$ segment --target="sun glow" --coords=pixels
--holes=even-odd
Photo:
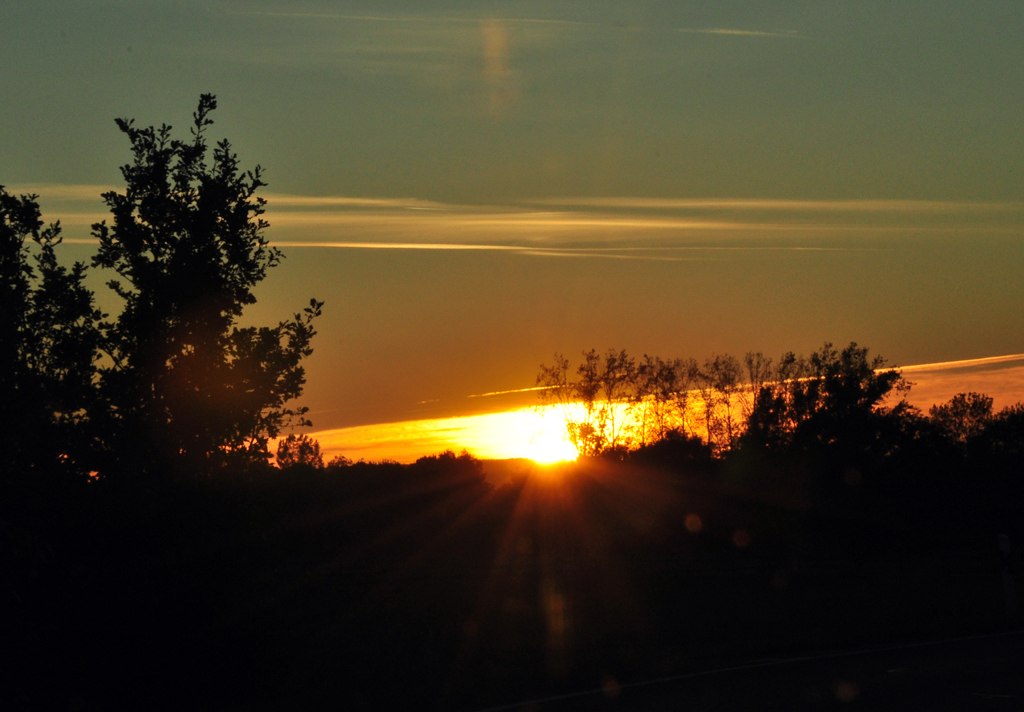
[[[520,457],[528,458],[539,464],[549,464],[557,462],[575,460],[578,456],[577,450],[567,438],[563,427],[560,433],[558,428],[542,427],[530,440],[523,449]]]
[[[579,454],[566,437],[564,417],[556,408],[523,408],[516,410],[480,415],[411,421],[361,426],[311,433],[320,443],[327,459],[336,455],[343,455],[351,459],[413,461],[419,457],[450,449],[456,451],[467,450],[478,458],[491,459],[526,458],[541,464],[575,460]]]
[[[543,464],[576,460],[579,454],[566,436],[566,416],[580,422],[587,418],[581,404],[566,406],[529,407],[489,414],[366,425],[311,433],[319,442],[327,460],[339,454],[355,460],[379,461],[385,459],[407,462],[446,450],[460,451],[464,449],[482,459],[524,458]],[[970,390],[988,393],[995,398],[997,408],[1024,400],[1024,355],[1017,354],[967,361],[921,364],[904,368],[912,374],[915,385],[908,399],[911,404],[924,409],[947,400],[960,391]],[[689,431],[703,437],[699,398],[694,397]],[[621,403],[615,407],[616,421],[621,426],[632,417],[627,404]],[[488,393],[474,398],[502,393]]]

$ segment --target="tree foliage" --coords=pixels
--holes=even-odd
[[[986,426],[993,417],[993,398],[974,392],[957,394],[947,403],[935,405],[930,408],[929,414],[940,430],[950,439],[960,444],[964,444],[982,434]]]
[[[569,376],[569,360],[557,353],[551,367],[542,364],[535,383],[541,388],[539,395],[543,402],[560,408],[565,420],[568,439],[581,455],[589,456],[624,447],[629,439],[628,422],[637,380],[637,368],[634,359],[624,352],[610,349],[603,358],[594,350],[586,352],[574,378]]]
[[[910,387],[897,369],[885,369],[885,360],[879,356],[869,358],[868,349],[852,343],[841,351],[828,343],[805,359],[789,352],[781,358],[773,379],[763,384],[756,394],[744,444],[774,451],[805,451],[822,447],[843,448],[853,451],[865,451],[880,443],[879,433],[887,418],[908,408],[902,400],[889,410],[884,404],[891,394],[904,392]]]
[[[285,469],[296,466],[319,469],[324,467],[323,458],[320,445],[318,441],[304,434],[290,434],[279,442],[276,453],[277,464],[280,468]]]
[[[84,286],[85,264],[76,262],[70,269],[59,265],[54,248],[62,241],[60,223],[44,228],[36,195],[13,196],[0,185],[0,404],[0,439],[7,472],[50,471],[60,469],[80,474],[88,471],[85,421],[92,394],[99,321],[103,316],[95,306],[92,293]]]
[[[137,128],[132,121],[116,121],[129,141],[134,160],[121,168],[126,190],[102,194],[113,218],[92,226],[100,245],[92,265],[114,271],[119,276],[108,284],[125,304],[116,321],[105,325],[103,347],[108,358],[100,372],[107,433],[117,434],[106,447],[110,458],[127,459],[137,466],[181,459],[196,468],[218,463],[233,455],[268,457],[267,442],[289,424],[305,424],[304,409],[292,409],[285,404],[301,393],[305,378],[301,360],[311,354],[312,324],[323,304],[313,299],[303,312],[273,327],[239,327],[243,308],[256,302],[252,290],[283,257],[265,238],[264,199],[255,194],[264,185],[260,166],[244,171],[225,139],[210,149],[206,136],[216,102],[212,95],[203,95],[194,116],[190,140],[172,139],[171,126]]]
[[[884,368],[884,358],[868,356],[868,350],[853,343],[840,351],[828,343],[805,359],[786,352],[777,363],[760,352],[747,353],[742,361],[732,356],[716,354],[699,363],[694,359],[665,360],[645,355],[639,364],[624,351],[609,350],[603,358],[595,350],[586,351],[573,377],[568,359],[556,353],[553,366],[542,365],[537,381],[542,402],[559,405],[565,417],[567,435],[580,454],[586,456],[647,446],[662,441],[682,442],[699,437],[710,451],[718,456],[741,449],[792,454],[830,448],[850,455],[885,446],[882,430],[892,424],[892,418],[912,411],[902,400],[890,408],[886,404],[891,395],[903,393],[909,386],[897,370]]]

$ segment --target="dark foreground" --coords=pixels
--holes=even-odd
[[[1021,709],[1022,638],[1007,617],[996,537],[957,500],[916,513],[908,502],[893,509],[823,504],[791,482],[753,488],[724,471],[643,467],[604,460],[515,475],[496,485],[485,480],[476,461],[450,456],[407,467],[385,465],[253,473],[239,479],[147,489],[88,484],[72,498],[45,498],[21,508],[23,519],[6,523],[3,635],[3,709],[188,709],[207,710],[348,709],[877,709]],[[963,640],[918,646],[922,642],[951,638]]]
[[[910,644],[827,652],[796,657],[760,660],[729,667],[622,685],[608,678],[602,686],[554,697],[491,708],[488,712],[526,708],[536,710],[639,710],[662,709],[709,710],[800,710],[847,709],[900,710],[1024,710],[1024,634],[1020,631]]]

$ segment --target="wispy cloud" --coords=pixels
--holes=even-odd
[[[333,20],[345,22],[430,24],[478,24],[483,20],[497,21],[504,23],[513,23],[551,25],[568,25],[573,26],[588,25],[592,23],[559,19],[513,17],[491,18],[469,16],[465,17],[448,16],[382,15],[360,15],[325,13],[252,11],[235,14],[293,19],[304,19]]]
[[[19,194],[37,194],[41,200],[68,201],[100,201],[103,193],[119,189],[115,186],[100,184],[67,184],[45,183],[27,183],[25,184],[15,184],[6,186],[7,192]]]
[[[480,394],[468,395],[467,398],[480,398],[503,395],[538,391],[551,389],[554,386],[537,386],[533,387],[496,391]]]
[[[464,243],[369,242],[307,241],[281,240],[271,243],[276,247],[283,249],[299,248],[415,251],[486,251],[504,252],[527,256],[558,258],[581,258],[665,262],[681,262],[704,261],[711,259],[710,254],[723,252],[780,251],[802,251],[823,252],[848,251],[848,248],[783,246],[671,246],[659,248],[600,248],[588,249],[549,247],[537,247],[526,245],[480,244]],[[63,239],[66,244],[97,245],[99,240],[93,238],[72,238]],[[674,256],[670,254],[649,254],[656,251],[661,253],[684,251],[692,254],[685,256]]]
[[[551,248],[547,249],[530,248],[520,250],[520,254],[531,256],[552,257],[609,259],[666,262],[679,262],[705,260],[709,258],[690,257],[654,256],[642,254],[618,254],[603,252],[582,251],[555,249]]]
[[[521,251],[523,246],[453,243],[401,243],[379,242],[348,242],[326,241],[289,241],[275,242],[278,247],[305,247],[328,248],[361,249],[414,250],[454,250],[477,251]]]
[[[912,373],[928,371],[940,371],[969,368],[1022,361],[1024,361],[1024,354],[1012,354],[1006,355],[935,363],[917,364],[899,368],[905,373]]]
[[[920,235],[1019,234],[1024,228],[1024,211],[959,211],[948,206],[923,211],[831,210],[819,205],[801,205],[784,210],[767,204],[758,211],[730,205],[717,208],[710,202],[690,213],[683,211],[668,212],[658,208],[636,209],[627,212],[611,209],[530,210],[514,206],[488,207],[456,206],[452,208],[372,210],[268,210],[267,217],[274,227],[286,232],[289,237],[302,231],[307,235],[316,234],[318,240],[352,242],[499,243],[512,239],[537,247],[574,245],[578,248],[611,247],[671,247],[698,238],[705,240],[746,240],[742,247],[751,247],[753,238],[765,238],[774,241],[764,246],[778,246],[779,240],[800,248],[840,247],[821,243],[822,239],[847,241],[843,248],[859,247],[850,240],[871,236]]]
[[[291,194],[268,194],[267,218],[271,224],[270,239],[283,248],[504,251],[533,256],[674,262],[710,258],[714,252],[841,252],[885,249],[885,241],[910,235],[955,237],[1019,235],[1024,233],[1024,204],[1009,202],[962,202],[887,200],[680,199],[631,197],[557,198],[526,201],[510,205],[458,205],[411,197],[310,196]],[[70,243],[91,244],[82,227],[111,217],[97,209],[98,195],[112,186],[35,184],[12,186],[17,191],[39,193],[47,220],[61,219]]]
[[[727,210],[781,212],[897,213],[920,214],[982,213],[1015,213],[1024,215],[1024,201],[952,201],[875,199],[819,200],[719,198],[660,198],[621,196],[599,197],[561,197],[541,198],[523,201],[524,205],[576,208],[676,211]],[[412,197],[318,196],[283,193],[264,193],[272,209],[323,209],[328,208],[433,210],[437,211],[486,214],[485,208],[447,203]],[[6,189],[11,193],[39,195],[41,200],[69,201],[99,201],[102,193],[124,189],[108,184],[23,183],[6,185]],[[520,209],[516,212],[525,218],[534,219],[545,214]],[[510,212],[506,205],[497,209],[504,213]]]
[[[751,30],[728,28],[680,28],[678,31],[682,33],[693,34],[720,35],[731,36],[754,37],[769,37],[789,39],[802,39],[795,31],[770,32],[772,31]]]
[[[945,214],[956,212],[1024,212],[1024,202],[987,202],[908,200],[792,200],[754,199],[689,199],[622,197],[553,198],[539,199],[530,202],[539,205],[620,209],[693,210],[722,209],[739,210],[821,212],[884,212]]]
[[[680,257],[644,254],[625,254],[609,251],[581,251],[577,249],[550,247],[546,248],[520,245],[472,244],[462,243],[412,243],[366,242],[302,241],[277,241],[274,245],[283,249],[294,248],[327,248],[360,249],[455,251],[502,251],[531,256],[655,261],[668,262],[692,261],[707,258],[693,257]]]
[[[407,226],[426,228],[514,231],[535,233],[540,230],[563,231],[583,231],[708,230],[800,230],[809,227],[790,223],[752,222],[707,219],[703,220],[674,218],[661,216],[630,216],[589,214],[574,212],[535,212],[510,209],[505,211],[475,212],[471,210],[425,212],[418,215],[401,212],[350,212],[346,211],[268,212],[268,217],[274,225],[303,226],[326,225],[378,225],[392,229]]]
[[[427,200],[411,198],[378,198],[335,196],[305,196],[289,194],[269,193],[263,196],[273,207],[296,208],[397,208],[424,210],[452,209],[452,206]]]
[[[905,373],[934,372],[979,367],[1000,364],[1005,364],[1024,361],[1024,353],[952,361],[928,363],[899,367],[899,370]],[[488,392],[480,394],[469,395],[468,398],[478,398],[532,392],[551,389],[551,386],[535,386],[521,388]]]
[[[942,364],[923,364],[921,370],[911,371],[913,386],[906,398],[910,403],[925,410],[937,404],[946,402],[959,393],[974,392],[983,393],[993,398],[995,408],[999,409],[1017,403],[1024,402],[1024,366],[1015,364],[1011,361],[991,362],[987,359],[978,359],[973,361],[989,362],[966,366],[938,367]]]
[[[243,11],[232,14],[250,16],[302,20],[306,19],[361,23],[434,24],[478,24],[482,22],[497,22],[509,24],[526,24],[592,27],[605,27],[609,29],[624,29],[618,25],[566,19],[525,17],[489,17],[481,15],[456,16],[404,15],[373,15],[279,11]],[[770,31],[733,28],[680,28],[676,31],[683,33],[721,35],[763,37],[800,38],[796,30]],[[636,26],[630,26],[630,30],[636,30]]]

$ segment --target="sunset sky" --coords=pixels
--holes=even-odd
[[[1024,4],[1017,1],[694,3],[590,2],[62,2],[6,0],[0,7],[0,185],[38,193],[46,218],[65,224],[67,260],[91,256],[88,224],[104,217],[98,193],[121,184],[118,168],[129,156],[114,117],[133,117],[142,125],[170,123],[184,136],[200,92],[218,95],[212,138],[229,137],[245,165],[265,167],[271,238],[288,257],[261,285],[246,320],[263,324],[286,318],[314,297],[326,301],[304,395],[317,431],[509,411],[534,403],[534,377],[555,351],[574,357],[589,347],[701,359],[712,352],[809,352],[827,341],[860,343],[904,366],[1024,353]],[[1024,360],[916,370],[922,404],[970,389],[992,392],[999,406],[1024,397]],[[366,453],[409,458],[440,443],[391,425],[389,445]],[[91,278],[107,310],[115,308],[98,273]]]

